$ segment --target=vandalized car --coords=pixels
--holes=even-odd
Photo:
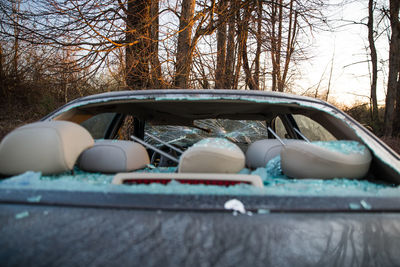
[[[238,90],[148,90],[111,92],[79,98],[54,111],[40,121],[22,126],[9,133],[0,143],[0,262],[5,266],[72,266],[81,265],[194,266],[400,266],[400,226],[400,156],[367,129],[335,107],[321,100],[282,93]]]

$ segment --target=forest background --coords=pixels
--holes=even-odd
[[[0,139],[8,132],[19,125],[36,120],[58,107],[75,98],[95,93],[120,90],[170,89],[175,88],[261,90],[287,92],[324,99],[338,106],[369,128],[400,153],[400,25],[399,16],[400,0],[343,0],[339,1],[309,0],[0,0]],[[333,70],[335,57],[341,51],[332,51],[331,64],[320,67],[325,69],[317,83],[301,88],[297,84],[306,74],[301,66],[316,57],[314,44],[320,33],[333,33],[348,25],[357,27],[366,33],[365,46],[360,52],[366,56],[363,62],[354,61],[354,65],[362,63],[370,80],[366,101],[347,106],[337,102],[331,95]],[[365,16],[358,20],[330,16],[332,10],[348,6],[355,2],[365,3],[365,10],[354,10],[354,12],[365,12]],[[384,104],[379,104],[377,93],[383,86]]]

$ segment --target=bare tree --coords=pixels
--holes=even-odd
[[[126,11],[126,60],[127,76],[126,78],[128,87],[135,89],[144,89],[148,86],[149,78],[149,64],[150,46],[149,42],[150,8],[151,3],[147,0],[137,0],[135,1],[128,1]]]
[[[6,77],[4,69],[4,60],[3,49],[1,43],[0,44],[0,97],[5,97],[5,92],[6,88],[5,81]]]
[[[270,36],[271,50],[272,74],[272,91],[284,91],[285,85],[290,63],[295,47],[298,30],[298,13],[294,8],[295,0],[290,0],[287,14],[288,22],[286,44],[283,48],[284,14],[286,8],[288,8],[284,5],[283,0],[275,0],[270,8],[270,23],[271,23],[269,35]],[[284,62],[282,62],[282,57],[284,57]],[[281,68],[283,63],[283,69]]]
[[[393,136],[398,137],[400,137],[400,99],[400,77],[397,83],[396,94],[396,102],[395,111],[396,109],[395,117],[393,123]]]
[[[16,23],[13,25],[14,31],[13,30],[14,36],[14,43],[13,48],[14,52],[13,61],[13,69],[15,76],[18,76],[18,71],[19,51],[19,46],[20,30],[18,26],[18,25],[20,21],[20,9],[21,1],[19,0],[16,0],[12,1],[12,17],[13,19]]]
[[[369,0],[368,5],[368,20],[367,24],[368,30],[368,39],[370,51],[372,70],[371,86],[370,93],[372,105],[372,121],[373,127],[376,131],[377,124],[379,123],[378,109],[377,94],[376,90],[377,90],[378,63],[377,53],[375,45],[374,22],[374,11],[376,3],[372,0]]]
[[[174,86],[180,88],[189,88],[189,78],[193,61],[193,54],[200,39],[206,36],[213,34],[219,24],[214,17],[216,10],[216,4],[215,0],[207,1],[203,1],[199,7],[199,11],[195,12],[196,0],[182,0],[181,7],[181,12],[179,16],[179,20],[178,41],[176,53],[175,69]],[[195,23],[197,27],[194,27]]]
[[[150,32],[151,52],[150,58],[151,64],[151,88],[162,88],[166,86],[165,82],[162,77],[161,64],[159,58],[159,4],[159,0],[151,0],[150,14],[151,24]]]
[[[332,57],[330,64],[331,62],[331,64],[329,76],[328,83],[328,85],[325,97],[325,101],[328,101],[329,96],[331,87],[332,75],[333,75],[334,65],[335,52],[334,50]]]
[[[274,0],[270,1],[251,0],[243,2],[229,1],[229,10],[233,8],[235,16],[231,15],[233,11],[228,11],[228,36],[226,42],[223,34],[227,33],[223,25],[218,29],[217,36],[218,47],[217,51],[216,88],[222,87],[223,82],[218,81],[218,77],[226,77],[226,88],[236,88],[241,87],[245,84],[249,89],[260,89],[260,74],[264,81],[268,71],[265,67],[261,73],[261,59],[270,59],[272,69],[269,73],[271,74],[272,90],[284,91],[293,74],[292,64],[298,60],[306,59],[306,44],[301,42],[301,37],[308,33],[312,33],[314,28],[318,27],[324,19],[320,11],[323,3],[319,1]],[[227,41],[226,52],[226,61],[222,60],[226,43]],[[225,75],[221,75],[221,68],[225,68]],[[269,57],[261,56],[268,53]],[[234,28],[236,28],[236,39],[235,34]]]
[[[250,15],[254,8],[254,6],[250,4],[251,2],[250,3],[244,6],[243,9],[243,14],[241,18],[240,13],[238,13],[238,26],[240,39],[240,51],[242,59],[244,72],[245,72],[245,81],[247,86],[252,90],[258,90],[258,84],[256,84],[251,71],[248,58],[248,46],[247,48],[248,35],[249,31],[248,26],[250,18]]]
[[[189,76],[192,60],[192,50],[193,46],[192,41],[192,31],[194,19],[195,0],[182,0],[181,13],[179,19],[179,32],[177,48],[177,53],[175,67],[175,86],[179,88],[188,88],[188,82]]]
[[[87,69],[89,76],[96,74],[100,70],[104,69],[106,62],[113,62],[107,58],[114,56],[113,51],[124,48],[125,52],[126,80],[127,86],[133,89],[140,89],[148,87],[150,83],[150,61],[152,66],[151,70],[156,70],[157,62],[150,56],[156,47],[151,35],[156,36],[158,29],[156,20],[151,20],[150,12],[157,13],[157,3],[151,4],[156,0],[128,0],[122,1],[106,0],[102,1],[98,0],[68,0],[64,1],[50,0],[31,0],[30,5],[24,4],[19,13],[20,20],[10,17],[10,26],[0,28],[0,34],[11,36],[8,28],[13,27],[18,30],[19,36],[18,40],[59,49],[71,46],[79,48],[80,52],[76,59],[82,69]],[[0,5],[1,11],[7,13],[7,5]]]
[[[229,8],[228,6],[229,11],[227,21],[228,21],[227,46],[227,50],[225,64],[225,84],[224,88],[230,89],[235,88],[233,84],[234,78],[235,54],[235,25],[236,27],[235,20],[235,11],[237,3],[237,2],[233,0],[229,0]]]
[[[307,27],[312,28],[312,21],[317,16],[316,7],[322,4],[317,0],[278,0],[268,1],[256,0],[246,1],[224,0],[179,0],[175,2],[161,2],[157,0],[30,0],[32,5],[21,5],[18,19],[9,14],[9,25],[0,29],[0,35],[7,36],[11,39],[61,51],[71,47],[74,51],[74,68],[70,68],[71,62],[64,66],[70,71],[79,71],[90,77],[94,77],[98,74],[105,74],[120,80],[117,87],[121,88],[122,84],[131,89],[162,88],[176,87],[187,88],[195,85],[192,81],[198,82],[204,88],[243,88],[246,83],[249,89],[260,89],[260,76],[272,72],[273,89],[283,91],[290,78],[291,65],[295,57],[302,53],[302,46],[298,39]],[[211,46],[212,56],[200,54],[211,52],[198,49],[198,43],[209,37],[214,38],[216,46]],[[261,62],[268,52],[270,56],[272,71],[268,71],[266,62]],[[0,3],[0,11],[4,10],[3,2],[9,3],[28,0],[5,0]],[[173,24],[166,20],[176,15],[177,20]],[[14,33],[13,27],[18,30],[19,38],[15,38]],[[265,65],[262,73],[260,65]],[[210,60],[217,63],[210,65]]]
[[[227,0],[220,0],[217,13],[218,13],[219,26],[217,28],[217,64],[215,74],[215,88],[219,89],[220,88],[227,88],[226,79],[226,55],[227,47],[226,49],[227,41],[227,26],[226,17],[228,16],[227,9]]]
[[[256,1],[257,7],[257,12],[256,10],[257,16],[257,22],[256,43],[256,48],[255,61],[254,59],[255,65],[254,78],[254,82],[257,86],[259,90],[260,88],[260,83],[259,85],[260,75],[260,58],[262,50],[262,40],[263,42],[262,33],[263,13],[263,4],[262,0],[258,0]]]
[[[400,23],[399,19],[400,3],[398,0],[390,0],[389,15],[391,30],[391,34],[389,52],[389,65],[388,82],[386,100],[385,115],[384,122],[385,132],[385,136],[393,136],[394,123],[398,123],[400,119],[398,119],[398,114],[400,110],[396,110],[396,99],[398,103],[399,101],[397,91],[400,82],[399,78],[400,68]]]

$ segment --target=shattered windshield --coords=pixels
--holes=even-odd
[[[264,121],[248,120],[211,119],[206,119],[202,120],[195,120],[191,126],[158,125],[154,125],[150,123],[146,123],[145,132],[153,135],[168,143],[183,147],[189,146],[205,138],[214,137],[225,138],[235,143],[242,148],[247,145],[261,139],[267,139],[267,127]],[[150,138],[146,138],[145,140],[150,143],[158,145]]]

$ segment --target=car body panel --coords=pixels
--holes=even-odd
[[[116,266],[304,266],[400,266],[400,256],[398,249],[400,242],[400,215],[396,213],[377,214],[373,213],[275,213],[267,214],[235,215],[230,212],[210,212],[113,209],[19,205],[2,205],[0,212],[1,234],[0,247],[0,261],[8,266]]]

